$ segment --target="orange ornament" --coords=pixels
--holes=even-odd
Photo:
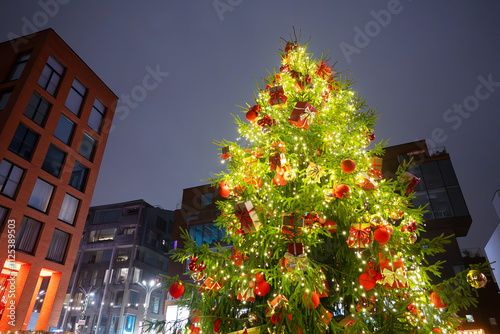
[[[435,307],[440,308],[446,308],[448,305],[442,302],[442,301],[438,293],[434,291],[434,292],[431,293],[430,298],[431,302]]]
[[[263,282],[258,282],[255,287],[255,293],[259,296],[264,296],[268,294],[270,290],[270,285],[265,281],[261,281]]]
[[[343,172],[347,173],[351,173],[355,170],[356,166],[356,164],[353,160],[349,159],[345,159],[341,164],[341,168]]]

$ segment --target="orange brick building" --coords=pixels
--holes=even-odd
[[[0,276],[0,332],[11,330],[48,330],[57,325],[96,182],[117,100],[117,97],[53,30],[49,29],[0,44],[0,262],[2,269]]]

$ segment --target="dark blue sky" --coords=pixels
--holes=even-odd
[[[237,105],[251,104],[255,78],[259,79],[280,62],[278,53],[280,38],[289,36],[293,27],[302,31],[302,41],[310,40],[310,51],[317,56],[331,48],[332,59],[338,60],[337,69],[351,71],[361,96],[365,97],[369,106],[381,113],[376,129],[377,139],[390,139],[390,146],[426,138],[430,146],[445,146],[450,154],[474,223],[467,238],[460,241],[462,247],[482,247],[499,221],[491,204],[494,191],[500,187],[500,2],[491,0],[420,1],[304,1],[292,0],[258,1],[254,0],[138,1],[17,0],[1,1],[0,40],[52,27],[117,95],[121,97],[94,194],[93,204],[97,205],[142,198],[152,204],[173,210],[181,200],[182,189],[202,184],[202,180],[221,170],[217,147],[211,143],[213,139],[235,140],[237,131],[230,113],[238,113]],[[143,81],[150,72],[156,72],[156,80]]]

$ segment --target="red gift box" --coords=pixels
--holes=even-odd
[[[273,86],[275,87],[270,87],[269,91],[270,97],[269,101],[270,105],[275,107],[282,108],[286,108],[286,104],[287,98],[284,94],[284,90],[282,86]]]
[[[245,201],[247,202],[236,204],[235,207],[235,215],[240,221],[243,234],[258,231],[261,227],[261,223],[258,216],[255,211],[251,201]]]
[[[283,167],[285,166],[287,161],[284,153],[275,153],[274,155],[269,157],[270,169],[272,171],[276,170],[276,167]]]
[[[404,288],[408,287],[408,282],[406,277],[404,265],[403,260],[389,260],[384,254],[380,252],[379,254],[380,264],[380,271],[382,275],[382,281],[386,286],[388,288]]]
[[[288,246],[288,252],[293,255],[296,256],[303,254],[304,250],[303,249],[303,244],[301,243],[289,243]]]
[[[222,151],[221,158],[224,158],[222,159],[227,160],[229,157],[230,150],[228,145],[227,147],[224,147],[220,150]]]
[[[382,171],[382,165],[383,159],[381,158],[372,158],[371,160],[371,164],[373,168],[373,169],[377,170]]]
[[[255,295],[254,288],[246,287],[242,292],[238,292],[237,297],[238,300],[243,301],[251,302],[255,302]]]
[[[304,221],[303,217],[299,215],[300,214],[294,215],[284,214],[282,218],[282,233],[289,237],[296,237],[300,235],[301,235],[303,226],[304,226]]]
[[[307,102],[297,102],[288,120],[292,124],[296,126],[297,128],[301,128],[307,130],[312,123],[317,113],[317,109]]]
[[[349,232],[349,236],[347,242],[350,248],[366,248],[371,242],[371,232],[370,223],[352,223]]]
[[[351,314],[339,322],[338,323],[339,326],[344,327],[348,327],[355,323],[357,320],[353,314]]]

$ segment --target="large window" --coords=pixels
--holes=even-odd
[[[151,301],[151,305],[152,313],[157,314],[159,314],[160,310],[160,303],[161,299],[159,297],[153,296]]]
[[[76,160],[74,168],[71,175],[69,184],[73,187],[83,192],[85,187],[86,180],[88,175],[89,169],[77,161]]]
[[[4,222],[5,223],[7,216],[7,215],[9,211],[8,209],[2,206],[0,206],[0,233],[1,233]]]
[[[6,160],[2,160],[0,167],[0,193],[9,197],[14,198],[20,183],[20,181],[24,173],[24,170]]]
[[[0,110],[4,110],[12,93],[12,91],[8,90],[10,91],[4,91],[0,92]]]
[[[122,306],[123,300],[124,291],[116,291],[115,295],[114,304],[115,306],[120,307]]]
[[[128,274],[128,268],[119,268],[118,270],[117,268],[117,272],[116,283],[119,284],[123,283],[127,280]]]
[[[36,220],[27,217],[23,217],[19,228],[16,234],[16,248],[17,250],[33,254],[34,252],[37,240],[42,227],[42,223]]]
[[[19,79],[29,59],[30,55],[31,52],[25,52],[27,53],[20,54],[16,60],[16,61],[9,74],[7,81],[15,80]]]
[[[60,81],[64,72],[64,67],[51,55],[48,59],[46,64],[38,81],[38,84],[50,94],[54,96],[57,90]]]
[[[39,135],[31,130],[23,124],[19,124],[17,128],[13,138],[9,146],[9,150],[17,154],[27,160],[30,161],[39,137]]]
[[[411,172],[422,180],[415,186],[415,196],[413,203],[415,207],[425,207],[425,212],[423,218],[426,220],[465,216],[469,214],[452,165],[450,159],[443,159],[443,160],[428,162],[416,165],[411,168]]]
[[[90,231],[90,233],[88,241],[90,243],[102,241],[110,241],[115,239],[116,229],[117,228],[111,228],[109,229],[103,229]]]
[[[190,227],[189,231],[189,235],[195,240],[198,246],[200,246],[203,244],[208,244],[213,247],[216,243],[221,243],[223,238],[225,237],[225,233],[216,226],[215,223],[204,223],[206,224],[201,224]]]
[[[66,193],[64,198],[58,218],[58,219],[67,223],[74,226],[74,222],[80,201],[76,198]]]
[[[74,127],[75,127],[74,123],[65,116],[61,114],[61,115],[54,133],[54,136],[59,139],[64,143],[68,145],[69,145],[73,134]]]
[[[88,122],[88,126],[93,129],[96,133],[100,133],[103,119],[105,114],[106,108],[98,99],[95,99],[95,100]]]
[[[70,238],[70,234],[65,232],[55,228],[47,254],[46,259],[52,261],[59,263],[63,263],[66,253],[67,248]]]
[[[137,308],[139,305],[139,292],[132,290],[128,291],[130,292],[129,297],[129,301],[130,307]]]
[[[46,119],[49,113],[51,107],[50,103],[38,94],[34,92],[24,113],[25,117],[26,116],[37,124],[43,127]]]
[[[47,211],[52,195],[54,188],[52,185],[39,178],[38,178],[28,203],[28,206],[43,212]]]
[[[96,146],[96,142],[91,136],[86,133],[84,133],[84,134],[81,145],[79,150],[79,154],[86,158],[87,160],[92,161],[93,159]]]
[[[43,170],[56,177],[59,177],[61,173],[63,164],[66,156],[66,153],[59,149],[51,143],[48,150],[42,166]]]
[[[122,209],[112,209],[110,210],[96,211],[94,219],[93,224],[103,224],[114,223],[118,222],[121,216]]]
[[[77,116],[79,116],[80,112],[87,89],[75,78],[73,82],[65,104],[65,107],[69,109],[71,112]]]

